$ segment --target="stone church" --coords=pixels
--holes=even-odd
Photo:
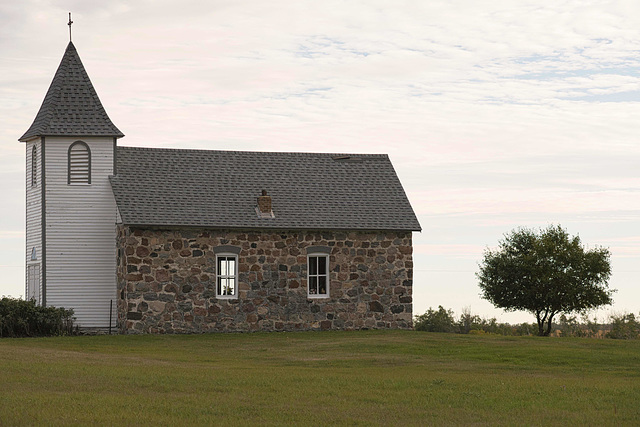
[[[19,140],[26,145],[26,296],[40,304],[73,308],[80,328],[91,329],[115,328],[122,333],[187,333],[249,331],[277,331],[388,328],[412,328],[412,232],[422,229],[387,155],[224,151],[122,147],[117,143],[124,135],[109,118],[87,74],[74,45],[70,42],[32,125]]]

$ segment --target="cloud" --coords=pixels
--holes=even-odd
[[[34,119],[68,39],[67,11],[74,12],[73,39],[102,102],[114,123],[126,134],[120,145],[211,149],[388,153],[426,232],[416,235],[416,270],[424,270],[433,257],[452,267],[514,226],[560,222],[602,242],[615,242],[614,257],[638,257],[631,243],[615,241],[627,230],[637,226],[640,152],[638,110],[640,106],[640,39],[637,35],[640,20],[635,2],[592,3],[520,1],[470,1],[266,2],[139,1],[71,2],[27,0],[0,4],[0,136],[2,140],[0,193],[4,195],[3,226],[10,232],[22,232],[24,221],[24,146],[16,141]],[[430,283],[417,287],[416,312],[424,311],[430,295]],[[424,272],[416,271],[417,284],[430,280]],[[0,249],[0,258],[9,256],[15,248]],[[456,278],[454,282],[466,287],[468,279]],[[628,277],[618,287],[633,286]],[[23,282],[22,271],[12,280]]]

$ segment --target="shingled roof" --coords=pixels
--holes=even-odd
[[[142,226],[175,226],[219,228],[386,230],[419,231],[421,228],[392,165],[387,155],[295,153],[187,150],[117,147],[117,175],[109,178],[123,224]],[[256,200],[264,188],[272,198],[274,218],[260,218],[256,211]]]
[[[73,43],[70,41],[39,111],[32,125],[19,140],[24,141],[40,136],[105,136],[124,137],[121,131],[112,123],[102,105],[81,61]]]

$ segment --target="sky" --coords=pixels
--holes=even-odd
[[[126,136],[117,142],[123,146],[261,151],[388,153],[423,229],[414,235],[414,315],[440,305],[459,313],[466,308],[479,315],[513,323],[534,320],[530,313],[505,313],[481,298],[476,275],[485,249],[495,248],[504,234],[519,227],[539,228],[558,223],[590,248],[601,246],[611,250],[614,305],[595,313],[602,318],[611,313],[640,312],[640,29],[640,5],[635,1],[390,1],[248,1],[154,0],[91,2],[83,1],[24,0],[0,3],[0,228],[0,295],[24,296],[25,256],[25,145],[17,141],[33,121],[69,41],[68,12],[73,12],[73,41],[109,117]]]

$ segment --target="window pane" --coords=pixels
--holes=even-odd
[[[229,279],[222,278],[221,281],[221,295],[229,295]]]
[[[226,276],[227,274],[227,267],[226,258],[224,257],[219,257],[218,260],[218,274],[221,276]]]
[[[218,295],[222,295],[222,279],[219,277],[218,276],[217,283],[217,291]]]
[[[317,262],[318,264],[318,258],[316,257],[309,257],[309,274],[312,275],[317,275],[318,273]]]
[[[327,270],[326,265],[327,258],[323,256],[324,257],[318,257],[318,274],[323,275],[325,275]]]
[[[317,277],[309,277],[309,294],[317,294]]]
[[[226,259],[228,260],[227,272],[227,275],[231,276],[235,276],[235,258],[230,257]]]
[[[226,295],[235,295],[235,279],[231,278],[232,279],[228,279],[228,289],[227,287],[228,294]]]
[[[326,283],[327,276],[319,276],[318,279],[318,293],[321,294],[327,294]]]

